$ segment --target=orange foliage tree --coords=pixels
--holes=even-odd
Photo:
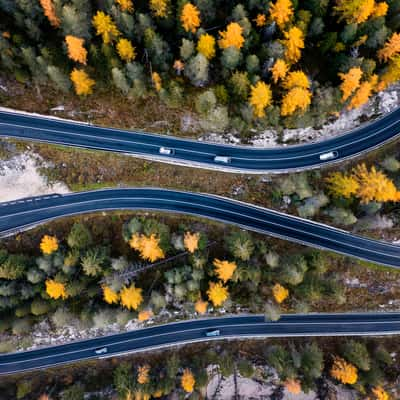
[[[301,393],[301,384],[299,380],[295,379],[291,378],[293,379],[287,379],[284,383],[284,385],[286,389],[289,393],[294,394],[296,395]]]
[[[193,392],[195,383],[195,379],[192,372],[191,373],[190,369],[186,368],[183,373],[181,380],[181,386],[185,392],[189,393]]]
[[[272,291],[273,295],[276,302],[280,304],[281,303],[289,296],[289,292],[288,289],[287,289],[278,283],[277,283],[273,286]]]
[[[220,280],[221,280],[225,283],[231,278],[233,274],[237,267],[236,263],[234,262],[230,262],[226,260],[222,261],[218,259],[214,259],[213,264],[214,265],[216,274]]]
[[[122,60],[128,62],[133,60],[136,56],[135,49],[131,42],[127,39],[123,38],[118,41],[116,48],[119,55]]]
[[[224,286],[223,286],[221,282],[213,283],[215,282],[210,282],[209,285],[209,289],[207,290],[207,294],[209,299],[213,304],[215,306],[220,306],[227,300],[228,296],[228,289]]]
[[[275,63],[270,69],[274,83],[277,83],[279,79],[284,79],[288,71],[288,66],[284,60],[282,59],[278,59]]]
[[[63,298],[61,299],[66,299],[68,296],[66,290],[65,284],[64,284],[53,279],[47,279],[45,283],[46,285],[46,292],[51,298],[56,299]]]
[[[375,17],[381,17],[386,15],[389,7],[387,3],[385,2],[378,2],[380,3],[376,3],[374,8],[373,15]]]
[[[137,310],[139,306],[142,302],[143,300],[142,293],[142,289],[140,288],[136,288],[134,284],[130,285],[132,286],[127,287],[123,287],[120,293],[120,298],[121,304],[125,307],[129,309]]]
[[[347,362],[343,359],[339,357],[335,357],[332,367],[330,371],[331,376],[339,381],[344,384],[356,384],[358,377],[358,373],[357,368],[353,365]]]
[[[194,253],[198,248],[200,238],[200,234],[199,233],[195,233],[187,232],[184,235],[184,241],[183,239],[185,249],[191,253]]]
[[[152,310],[143,310],[139,312],[138,316],[138,320],[142,322],[145,321],[146,321],[152,317],[153,317],[154,314],[153,314]]]
[[[168,0],[150,0],[150,7],[154,16],[161,18],[163,18],[167,16],[168,10]]]
[[[183,6],[180,18],[183,27],[185,31],[195,33],[201,22],[200,16],[200,12],[196,6],[190,3],[187,3]]]
[[[54,4],[52,0],[40,0],[40,3],[45,15],[48,19],[50,23],[53,27],[59,27],[60,25],[60,20],[57,16],[55,12],[55,9]]]
[[[372,392],[377,400],[388,400],[390,399],[389,395],[381,386],[377,386],[377,387],[372,388]]]
[[[282,41],[286,49],[285,52],[285,58],[291,63],[296,63],[301,57],[301,51],[304,47],[304,34],[298,27],[293,27],[288,30],[290,31],[284,33],[285,40]]]
[[[289,90],[295,87],[300,87],[306,89],[310,88],[310,83],[306,75],[303,71],[292,71],[287,74],[285,79],[283,82],[283,87],[287,90]]]
[[[103,294],[103,299],[109,304],[118,303],[119,299],[119,297],[118,293],[113,290],[109,287],[105,285],[102,286]]]
[[[373,91],[377,84],[378,79],[378,75],[373,75],[368,81],[362,82],[360,86],[355,93],[350,102],[347,108],[348,109],[352,109],[360,107],[368,102],[369,99]]]
[[[94,26],[96,30],[96,34],[102,36],[102,41],[106,44],[110,43],[112,40],[117,38],[121,34],[118,30],[116,25],[110,16],[101,11],[97,11],[96,15],[94,16],[92,21]]]
[[[391,59],[400,53],[400,33],[393,33],[393,34],[388,41],[387,41],[382,49],[378,51],[378,56],[381,61],[385,61],[385,62]]]
[[[150,379],[149,374],[150,370],[150,366],[147,364],[138,367],[137,380],[138,383],[143,385],[147,383],[149,383]]]
[[[120,7],[122,11],[133,12],[134,9],[132,0],[116,0],[116,2]]]
[[[157,92],[160,92],[162,88],[162,81],[160,76],[157,72],[153,72],[152,75],[152,80],[154,87]]]
[[[40,248],[43,254],[47,255],[51,255],[53,252],[57,251],[59,246],[57,238],[53,236],[45,235],[42,239],[40,244]]]
[[[225,31],[219,31],[220,38],[218,42],[220,49],[224,49],[232,46],[238,49],[242,48],[245,40],[242,34],[243,33],[243,29],[239,23],[235,22],[231,22],[227,27]]]
[[[254,20],[253,20],[256,24],[257,27],[261,27],[265,26],[267,22],[266,15],[264,14],[258,14]]]
[[[336,5],[334,8],[335,12],[339,15],[339,20],[345,20],[349,24],[353,23],[358,24],[366,21],[373,13],[375,9],[375,0],[336,0]]]
[[[76,94],[81,95],[87,95],[91,93],[92,93],[92,88],[95,84],[95,81],[90,78],[84,70],[82,70],[74,68],[70,75],[70,78],[74,85],[75,90]]]
[[[272,20],[276,22],[278,26],[282,29],[286,23],[288,23],[293,15],[293,6],[291,0],[276,0],[276,2],[270,5],[269,10]]]
[[[326,181],[328,184],[328,188],[329,192],[335,196],[342,196],[346,198],[350,198],[352,196],[356,194],[359,188],[359,183],[356,178],[352,175],[346,174],[339,172],[334,172],[327,177]]]
[[[197,46],[197,51],[202,54],[208,59],[212,59],[215,55],[215,45],[216,41],[214,37],[212,35],[205,33],[200,36]]]
[[[195,305],[195,311],[199,314],[205,314],[207,311],[208,302],[207,301],[203,301],[200,297],[196,302]]]
[[[142,234],[135,233],[129,242],[130,247],[140,252],[140,257],[151,262],[164,258],[165,256],[164,252],[159,245],[160,239],[154,234],[147,236]]]
[[[269,85],[262,81],[258,81],[255,86],[251,86],[251,90],[249,102],[253,109],[254,116],[260,118],[265,116],[265,108],[271,104],[272,100],[272,93],[271,89]]]
[[[348,99],[351,95],[360,85],[360,81],[363,73],[360,67],[353,67],[346,73],[338,73],[338,75],[342,80],[342,84],[341,82],[340,88],[342,92],[342,100],[344,101]]]
[[[79,62],[85,65],[86,65],[87,59],[87,52],[83,45],[84,43],[84,39],[69,35],[65,36],[65,41],[67,45],[68,51],[68,57],[74,61]]]
[[[281,111],[281,115],[285,116],[293,114],[295,111],[299,110],[304,112],[309,106],[311,103],[311,92],[308,90],[301,87],[294,87],[293,89],[289,90],[282,100]]]

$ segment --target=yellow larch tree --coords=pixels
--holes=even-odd
[[[376,170],[374,166],[371,167],[369,171],[364,162],[353,169],[353,175],[358,182],[359,186],[356,196],[360,199],[362,203],[367,203],[373,201],[381,202],[392,201],[397,201],[399,198],[399,192],[393,182],[382,172]]]
[[[189,2],[183,6],[180,18],[180,20],[185,31],[195,33],[198,28],[200,25],[201,21],[200,16],[200,12],[196,6]]]
[[[253,21],[254,21],[257,27],[262,27],[266,25],[267,21],[266,15],[264,14],[259,13]]]
[[[346,198],[350,198],[357,193],[359,188],[359,184],[357,180],[353,175],[349,174],[344,174],[340,172],[333,172],[325,179],[328,184],[328,190],[332,195],[337,196],[341,196]]]
[[[92,23],[96,30],[96,34],[102,36],[103,43],[107,44],[121,35],[116,25],[110,16],[101,11],[97,11],[96,15],[93,16]]]
[[[308,79],[306,74],[302,71],[298,70],[300,71],[292,71],[287,74],[285,79],[283,82],[283,87],[287,90],[289,90],[295,87],[300,87],[305,89],[309,89],[310,87],[310,83]]]
[[[45,283],[46,287],[46,293],[53,299],[60,299],[58,298],[66,299],[68,296],[66,290],[65,284],[57,281],[53,279],[47,279]]]
[[[270,5],[269,10],[272,20],[276,22],[278,26],[282,29],[286,23],[290,22],[293,15],[293,6],[291,0],[276,0],[276,2]]]
[[[74,85],[75,90],[76,94],[81,95],[87,95],[92,93],[92,88],[95,84],[94,80],[90,78],[84,70],[74,68],[70,75],[70,78]]]
[[[243,36],[243,28],[239,23],[235,22],[231,22],[227,27],[225,31],[219,31],[220,39],[218,40],[219,48],[224,49],[232,46],[238,49],[242,48],[245,40]]]
[[[213,304],[213,305],[217,307],[222,305],[227,299],[229,294],[228,291],[227,287],[223,286],[221,282],[213,283],[215,282],[210,282],[209,285],[209,289],[207,290],[207,294],[209,299]]]
[[[301,384],[299,380],[293,378],[289,378],[284,382],[284,386],[289,393],[294,394],[296,395],[301,393],[302,387],[301,389]]]
[[[84,39],[76,37],[71,35],[67,35],[65,38],[65,41],[67,45],[68,53],[68,57],[72,60],[80,63],[86,65],[87,61],[87,51],[84,46]]]
[[[278,59],[270,69],[274,83],[277,83],[279,79],[284,79],[289,69],[289,68],[286,62],[282,59]]]
[[[195,384],[195,379],[192,372],[191,373],[190,369],[186,368],[183,372],[183,374],[181,380],[181,386],[184,391],[188,393],[189,393],[193,392]]]
[[[106,285],[103,285],[102,287],[103,293],[103,297],[104,301],[110,304],[118,303],[119,299],[119,296],[117,292],[116,292]]]
[[[199,314],[204,314],[207,312],[208,302],[206,301],[204,301],[200,298],[196,301],[195,306],[195,311]]]
[[[339,21],[345,20],[349,24],[353,23],[358,24],[367,21],[368,19],[373,13],[375,9],[375,0],[336,0],[336,5],[333,10],[339,15]]]
[[[389,39],[385,44],[383,48],[378,51],[378,58],[382,61],[386,62],[396,56],[400,54],[400,33],[395,33],[392,34],[392,35]]]
[[[160,76],[157,72],[153,72],[152,75],[152,79],[153,85],[156,91],[159,92],[161,91],[162,87],[162,81]]]
[[[225,260],[214,259],[213,263],[217,277],[225,283],[231,278],[237,267],[236,263]]]
[[[311,103],[311,92],[308,90],[301,87],[295,87],[287,92],[287,94],[283,97],[282,101],[281,110],[281,115],[286,116],[291,115],[298,110],[304,112],[308,108]]]
[[[131,61],[136,58],[135,48],[132,44],[128,39],[123,38],[118,41],[116,48],[119,55],[122,60],[127,62]]]
[[[51,25],[56,28],[60,26],[60,20],[57,16],[55,11],[55,7],[53,1],[54,0],[39,0],[42,8],[46,17],[47,17]]]
[[[120,301],[123,306],[129,309],[137,310],[143,300],[142,293],[142,289],[140,288],[136,288],[134,284],[130,285],[132,286],[127,287],[123,287],[121,291],[120,292]]]
[[[251,86],[251,89],[249,101],[253,109],[253,113],[255,117],[260,118],[265,116],[265,108],[271,104],[272,100],[272,93],[271,89],[269,85],[262,81],[258,81],[255,86]]]
[[[332,367],[330,371],[331,376],[339,381],[344,384],[356,384],[358,377],[358,373],[357,368],[353,365],[347,362],[343,358],[335,357]]]
[[[340,86],[340,89],[342,93],[342,100],[345,101],[349,98],[360,85],[360,81],[362,77],[363,73],[360,67],[354,67],[349,69],[348,73],[338,73],[338,76],[341,78],[342,82]]]
[[[41,240],[40,247],[41,250],[44,255],[50,255],[54,252],[58,250],[59,246],[57,238],[54,236],[44,235]]]
[[[141,322],[149,320],[150,318],[154,316],[154,314],[152,310],[143,310],[139,312],[138,316],[138,320]]]
[[[141,253],[140,254],[141,258],[153,262],[157,260],[165,257],[164,252],[159,245],[160,240],[155,234],[149,235],[151,236],[142,235],[135,233],[129,242],[130,247]]]
[[[200,233],[197,233],[185,232],[183,241],[185,249],[191,253],[194,253],[198,248],[200,237]]]
[[[277,283],[273,286],[272,291],[273,295],[276,302],[280,304],[281,303],[289,296],[289,291],[283,286],[278,283]]]
[[[360,107],[365,104],[367,103],[377,84],[378,79],[378,75],[374,75],[367,81],[362,82],[360,86],[355,93],[346,109],[352,109]]]
[[[205,33],[200,36],[197,46],[197,51],[202,54],[208,59],[212,59],[215,55],[216,52],[215,47],[216,40],[215,39],[212,35]]]
[[[382,75],[380,76],[380,80],[377,86],[377,90],[380,91],[385,89],[389,86],[395,83],[400,80],[400,55],[399,55],[390,60],[390,61],[386,69]]]
[[[118,4],[122,11],[131,12],[133,12],[134,8],[132,0],[116,0],[117,5]]]
[[[152,12],[155,17],[163,18],[167,16],[168,12],[168,0],[150,0],[150,1],[149,5]]]
[[[379,386],[372,388],[372,392],[374,395],[376,400],[390,400],[389,394],[380,386]]]
[[[285,41],[284,39],[282,42],[285,47],[285,58],[291,63],[295,63],[300,60],[301,56],[301,51],[304,47],[304,34],[300,29],[296,27],[291,27],[288,32],[284,32]]]
[[[149,383],[150,379],[149,374],[150,370],[150,366],[148,364],[144,364],[144,365],[138,367],[137,378],[137,382],[142,385]]]
[[[389,7],[387,3],[384,1],[382,2],[380,2],[376,3],[372,14],[374,18],[382,17],[386,15]]]

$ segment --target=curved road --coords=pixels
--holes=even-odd
[[[151,210],[180,213],[203,217],[239,226],[245,229],[270,235],[318,248],[324,249],[397,268],[400,268],[400,246],[351,234],[345,231],[325,225],[264,208],[218,196],[172,190],[149,188],[130,188],[126,189],[108,189],[74,193],[63,195],[54,195],[28,198],[6,203],[0,203],[0,237],[8,236],[28,228],[57,218],[85,213],[112,210]]]
[[[147,133],[143,132],[101,127],[64,120],[59,120],[30,115],[0,111],[0,136],[17,138],[63,145],[117,152],[150,158],[162,161],[214,169],[219,169],[232,172],[238,171],[252,173],[281,172],[314,168],[323,165],[349,158],[377,147],[400,135],[400,108],[378,120],[360,127],[347,133],[321,142],[296,146],[280,147],[265,149],[237,146],[214,144]],[[320,161],[320,155],[332,151],[338,151],[338,157],[333,160]],[[226,156],[232,158],[230,163],[219,163],[214,161],[214,156]],[[161,146],[174,150],[174,154],[162,156],[159,152]]]
[[[93,339],[73,342],[68,344],[43,348],[36,350],[0,355],[0,374],[10,374],[29,370],[38,369],[95,358],[100,358],[182,344],[207,340],[220,339],[254,337],[345,336],[378,335],[391,335],[400,333],[400,313],[348,313],[346,314],[312,314],[304,315],[300,314],[284,315],[276,322],[265,322],[264,317],[260,315],[201,319],[175,323],[171,323]],[[206,331],[219,329],[221,336],[210,338],[206,337]],[[94,351],[106,347],[107,353],[99,356]]]

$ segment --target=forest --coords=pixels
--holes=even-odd
[[[246,0],[242,2],[219,0],[172,1],[168,0],[135,1],[129,0],[86,1],[42,0],[32,2],[24,0],[0,0],[0,68],[22,83],[35,85],[39,90],[42,85],[53,85],[61,92],[73,91],[78,96],[90,96],[100,89],[118,90],[129,101],[140,99],[156,99],[173,109],[187,107],[200,115],[203,129],[218,132],[230,131],[243,132],[271,127],[319,126],[343,110],[361,107],[375,93],[388,87],[400,79],[400,34],[396,32],[400,26],[400,1],[350,0],[293,0]]]

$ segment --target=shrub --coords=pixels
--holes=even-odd
[[[184,72],[185,76],[189,79],[194,86],[204,86],[208,79],[209,63],[206,57],[199,52],[197,55],[189,59],[186,65]]]
[[[211,89],[210,89],[200,94],[196,97],[195,106],[197,112],[203,115],[207,114],[209,112],[214,108],[215,108],[217,100],[213,90]]]

